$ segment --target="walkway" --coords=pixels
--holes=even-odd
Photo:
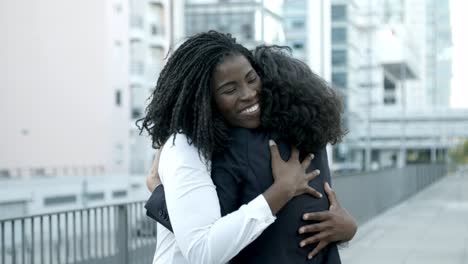
[[[387,264],[468,264],[468,171],[463,174],[448,176],[407,200],[359,227],[358,233],[348,247],[341,250],[342,259],[344,264],[368,264],[372,263]]]

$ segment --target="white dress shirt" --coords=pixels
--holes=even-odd
[[[162,182],[164,184],[167,207],[174,233],[159,224],[157,228],[157,249],[154,257],[153,264],[165,263],[189,263],[218,264],[227,262],[236,255],[246,246],[258,237],[276,218],[272,215],[271,210],[264,197],[260,195],[250,202],[232,213],[221,218],[219,201],[210,174],[209,167],[193,145],[189,145],[185,135],[178,133],[173,144],[174,135],[170,137],[161,152],[159,167],[158,171]]]

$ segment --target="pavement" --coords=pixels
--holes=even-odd
[[[360,226],[354,239],[344,248],[340,250],[343,264],[417,264],[421,263],[428,264],[468,264],[468,171],[447,176],[403,202]]]

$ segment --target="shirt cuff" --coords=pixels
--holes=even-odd
[[[248,203],[246,207],[247,215],[251,218],[257,219],[263,222],[268,225],[272,223],[276,220],[276,218],[272,213],[270,207],[267,202],[263,195],[258,195],[255,199]]]

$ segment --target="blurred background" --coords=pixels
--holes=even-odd
[[[468,38],[465,33],[467,2],[462,0],[169,0],[83,0],[78,2],[65,0],[0,1],[0,124],[0,219],[5,219],[145,200],[149,195],[144,182],[154,155],[149,138],[137,129],[135,121],[143,116],[149,95],[154,87],[169,51],[176,48],[187,36],[212,29],[232,34],[241,43],[250,48],[262,43],[285,45],[292,47],[292,55],[304,61],[343,95],[345,104],[344,124],[350,130],[343,142],[330,148],[330,166],[336,179],[350,175],[363,175],[376,184],[394,184],[392,176],[405,186],[411,175],[422,174],[414,168],[422,168],[435,174],[399,194],[373,199],[380,201],[376,209],[354,209],[360,222],[366,221],[389,206],[401,201],[447,173],[463,171],[468,163],[468,92],[466,78]],[[354,182],[336,180],[336,188],[345,193],[364,179],[360,178]],[[353,210],[352,199],[341,198]],[[375,176],[387,172],[384,181]]]

